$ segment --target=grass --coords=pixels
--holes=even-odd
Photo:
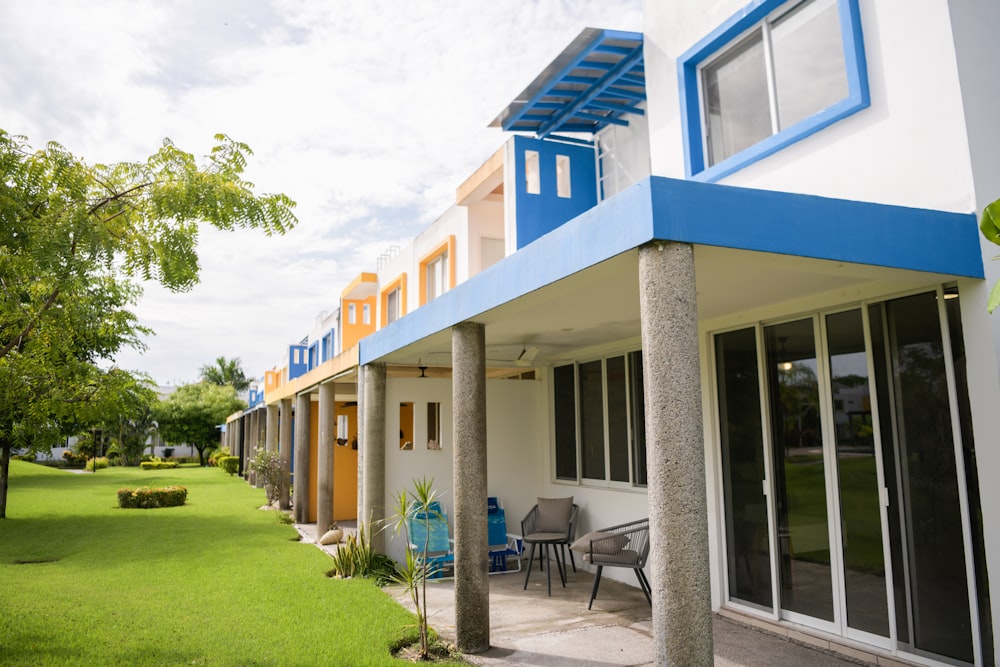
[[[884,570],[882,536],[878,502],[877,481],[875,477],[875,464],[871,457],[840,458],[838,463],[841,486],[839,494],[842,515],[845,521],[848,569],[864,572],[882,574]],[[797,558],[830,564],[827,519],[825,470],[820,455],[811,458],[806,456],[788,457],[785,472],[789,506],[794,509],[789,513],[789,523],[795,534],[805,538],[812,537],[811,543],[824,545],[822,549],[809,549],[810,539],[799,539]]]
[[[7,519],[0,520],[0,665],[402,665],[390,656],[391,648],[412,642],[417,636],[414,617],[368,580],[338,580],[325,577],[331,558],[313,545],[298,543],[295,528],[279,522],[273,512],[256,509],[265,503],[264,492],[213,468],[142,471],[137,468],[110,468],[94,474],[76,474],[12,460]],[[165,486],[176,484],[188,487],[188,504],[182,507],[144,510],[116,508],[116,490],[124,486]]]

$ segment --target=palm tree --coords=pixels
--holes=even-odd
[[[238,392],[246,391],[250,387],[251,381],[244,372],[240,358],[227,359],[223,356],[219,356],[215,361],[215,365],[205,365],[200,368],[200,375],[203,380],[216,385],[230,385]]]

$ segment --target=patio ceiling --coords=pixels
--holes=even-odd
[[[594,133],[609,125],[628,125],[627,114],[644,115],[644,110],[639,105],[646,100],[643,54],[643,37],[641,33],[586,28],[534,81],[491,122],[490,127],[499,127],[506,131],[528,131],[541,138],[554,134]]]
[[[640,318],[638,276],[638,251],[632,250],[480,314],[473,320],[485,324],[487,368],[491,378],[520,373],[540,365],[556,365],[603,354],[610,346],[640,346]],[[709,246],[695,246],[695,256],[699,322],[708,323],[739,313],[746,313],[807,300],[812,302],[823,294],[835,294],[841,301],[847,293],[862,294],[866,285],[879,285],[880,292],[892,284],[899,291],[950,279],[945,275]],[[450,327],[399,349],[382,359],[392,365],[406,366],[395,374],[416,376],[418,363],[428,368],[427,377],[449,376],[451,364],[451,331]]]

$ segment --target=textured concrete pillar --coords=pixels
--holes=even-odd
[[[377,362],[368,364],[363,367],[363,393],[361,397],[361,406],[363,414],[363,429],[359,443],[359,448],[363,458],[363,493],[362,512],[357,519],[368,527],[372,546],[376,552],[385,553],[384,532],[373,528],[380,526],[385,517],[385,469],[386,445],[385,434],[386,398],[386,367],[384,363]]]
[[[252,447],[250,457],[251,461],[255,460],[259,452],[263,450],[264,446],[264,426],[263,421],[264,411],[260,409],[255,409],[252,414],[253,426],[253,434]],[[254,473],[254,485],[258,488],[264,488],[264,476]]]
[[[333,519],[334,454],[335,440],[335,385],[331,382],[320,384],[318,407],[318,448],[316,465],[317,469],[317,522],[316,531],[318,539],[327,530]]]
[[[269,452],[278,452],[279,423],[279,406],[276,404],[266,406],[265,444],[265,450]]]
[[[488,564],[486,404],[485,363],[485,329],[483,324],[466,322],[455,326],[452,332],[453,375],[452,379],[453,409],[453,438],[454,444],[453,467],[455,538],[455,602],[457,645],[462,652],[476,653],[488,650],[490,642],[490,630]]]
[[[310,420],[311,400],[309,392],[305,392],[296,396],[295,422],[294,429],[295,433],[293,453],[294,461],[293,493],[292,504],[295,523],[308,523],[310,452]]]
[[[288,510],[290,506],[290,479],[293,424],[293,410],[291,398],[284,398],[280,400],[279,417],[279,433],[278,448],[281,464],[282,473],[278,500],[280,509]]]
[[[643,353],[649,514],[651,543],[652,618],[655,659],[657,665],[714,665],[704,452],[693,245],[663,241],[642,247],[639,254],[640,315]]]
[[[239,462],[238,469],[238,474],[242,476],[244,469],[243,446],[243,417],[242,415],[232,422],[235,426],[233,447],[231,450],[231,455],[238,457]]]

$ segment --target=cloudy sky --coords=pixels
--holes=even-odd
[[[149,373],[160,385],[196,381],[199,367],[221,355],[241,358],[249,374],[258,376],[280,362],[285,349],[308,333],[319,311],[332,309],[343,286],[361,271],[375,271],[377,257],[388,245],[405,243],[453,203],[455,188],[505,141],[502,131],[485,127],[585,26],[641,31],[641,0],[419,0],[388,2],[362,0],[3,0],[0,4],[0,129],[27,136],[35,147],[54,139],[89,162],[138,161],[156,150],[166,136],[194,155],[206,155],[219,131],[249,144],[255,152],[247,174],[259,192],[284,192],[297,201],[298,227],[282,238],[267,238],[255,232],[220,233],[208,228],[200,235],[201,284],[188,293],[174,295],[150,284],[136,313],[157,332],[145,353],[120,354],[119,366]]]

